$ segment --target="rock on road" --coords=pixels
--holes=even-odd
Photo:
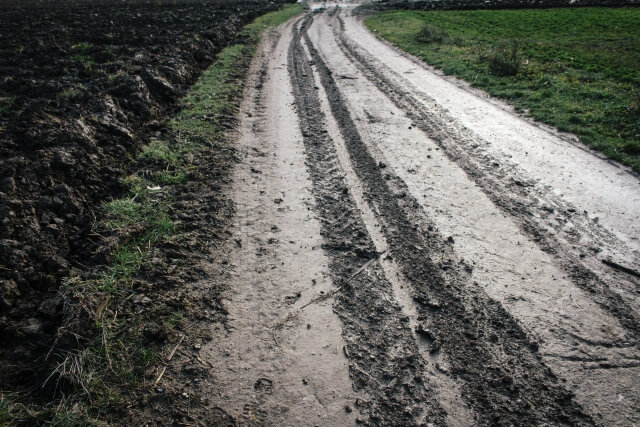
[[[231,193],[236,212],[231,246],[223,252],[232,267],[225,307],[229,317],[225,326],[212,326],[214,339],[200,353],[213,366],[208,403],[246,425],[598,425],[632,425],[640,423],[640,279],[632,273],[640,266],[640,180],[628,170],[590,152],[574,140],[514,114],[510,108],[434,70],[374,37],[348,7],[311,11],[266,36],[253,63],[243,103],[238,141],[241,159],[234,172]]]

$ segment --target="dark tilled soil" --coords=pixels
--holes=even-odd
[[[257,16],[277,7],[276,3],[195,4],[191,2],[166,5],[153,4],[88,6],[57,2],[50,7],[30,8],[3,8],[0,18],[0,171],[0,358],[0,383],[3,389],[18,390],[41,384],[47,369],[43,359],[51,349],[56,331],[64,317],[64,302],[56,291],[71,269],[86,274],[108,261],[112,249],[132,237],[133,229],[115,235],[94,234],[100,216],[99,203],[119,195],[123,188],[120,182],[136,153],[149,136],[161,132],[166,118],[175,111],[178,99],[221,49],[232,41],[240,27]],[[207,201],[209,219],[226,206],[217,197],[198,194],[198,189],[187,188],[178,198],[177,210],[185,203],[194,215],[188,222],[198,221],[201,201]],[[192,275],[172,282],[170,266],[157,257],[156,266],[146,273],[150,278],[157,277],[161,287],[173,288],[184,279],[193,280],[199,272],[183,268]],[[220,179],[218,168],[226,164],[212,159],[204,175]],[[184,263],[178,250],[162,255],[177,264]],[[193,240],[195,247],[203,245]]]

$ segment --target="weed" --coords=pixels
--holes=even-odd
[[[159,354],[151,348],[144,347],[139,349],[136,355],[138,364],[144,367],[147,367],[152,364],[156,362],[159,358]]]
[[[27,405],[20,403],[20,395],[9,393],[0,393],[0,425],[5,426],[33,425],[66,426],[94,425],[97,421],[90,417],[85,407],[81,403],[70,398],[65,398],[56,405],[43,407]]]
[[[640,142],[638,141],[630,141],[625,143],[622,147],[622,151],[630,155],[640,155]]]
[[[154,181],[161,185],[173,185],[182,183],[187,180],[187,174],[183,172],[162,172],[154,177]]]
[[[63,90],[56,95],[56,100],[62,103],[71,101],[76,100],[82,97],[85,92],[84,87],[78,86],[69,88]]]
[[[422,43],[426,43],[441,42],[445,40],[446,34],[443,28],[435,27],[431,25],[424,23],[416,35],[416,40]]]
[[[96,64],[96,63],[88,54],[93,48],[93,44],[86,42],[81,42],[71,46],[70,50],[74,53],[70,57],[71,60],[80,62],[85,70],[86,71],[91,71]]]
[[[12,109],[15,102],[15,98],[11,97],[0,97],[0,115],[2,115],[9,114]]]
[[[490,72],[495,75],[503,77],[506,76],[515,76],[519,72],[522,62],[519,52],[518,43],[512,40],[510,41],[503,41],[497,43],[486,52],[480,55],[480,60],[484,61],[488,63]]]
[[[125,198],[123,199],[119,199],[108,202],[103,205],[105,216],[103,223],[108,229],[114,229],[123,228],[136,223],[140,223],[143,219],[144,213],[141,205],[132,199]]]
[[[170,149],[166,141],[158,140],[152,140],[151,142],[143,147],[139,158],[143,160],[152,160],[164,163],[173,166],[177,166],[178,160],[178,154],[174,151]]]
[[[144,180],[140,177],[135,175],[130,175],[121,179],[120,181],[122,185],[129,189],[129,192],[134,195],[141,194],[145,189],[145,184]]]
[[[96,64],[96,62],[88,56],[83,54],[76,54],[70,56],[70,59],[81,63],[85,71],[91,71]]]

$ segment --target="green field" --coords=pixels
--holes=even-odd
[[[396,11],[384,12],[367,18],[364,23],[378,35],[445,72],[463,79],[495,96],[508,100],[517,110],[560,130],[576,133],[582,142],[640,171],[640,8],[577,8],[567,9],[446,11]]]

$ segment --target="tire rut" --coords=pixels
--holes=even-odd
[[[298,117],[307,153],[307,165],[312,179],[317,211],[321,220],[321,233],[324,239],[323,248],[328,256],[334,283],[337,287],[334,309],[343,322],[344,351],[349,360],[351,377],[355,388],[368,394],[370,399],[359,399],[356,405],[367,418],[360,420],[373,425],[409,425],[421,423],[425,420],[443,426],[445,413],[437,401],[429,384],[423,381],[425,367],[409,328],[409,321],[393,298],[393,290],[377,260],[379,256],[365,226],[340,169],[334,145],[322,122],[324,116],[316,90],[311,66],[301,44],[302,32],[296,30],[290,48],[288,61]],[[309,15],[300,24],[303,33],[310,19]]]
[[[357,131],[329,69],[318,54],[310,40],[303,24],[302,33],[327,94],[332,112],[339,126],[356,173],[364,187],[365,198],[374,208],[383,226],[383,233],[390,246],[390,251],[411,289],[425,334],[435,348],[434,352],[441,351],[449,358],[451,375],[460,383],[463,395],[477,415],[479,424],[571,424],[589,425],[593,423],[591,419],[572,398],[572,394],[559,385],[556,377],[542,362],[535,343],[531,342],[513,317],[497,302],[492,300],[477,286],[469,282],[469,267],[457,258],[444,239],[436,232],[429,230],[428,222],[415,199],[404,191],[402,181],[383,170],[370,154]],[[312,111],[311,105],[318,102],[311,90],[304,99],[306,111]],[[328,229],[326,238],[343,240],[344,234],[337,230]],[[321,172],[312,173],[315,182]],[[322,128],[316,128],[316,134],[324,132]],[[310,152],[315,147],[310,139]],[[331,259],[338,258],[339,254],[335,252]],[[316,110],[315,117],[322,113]]]
[[[491,201],[507,215],[515,219],[522,232],[533,240],[542,251],[553,254],[564,271],[578,287],[590,294],[598,306],[618,320],[629,333],[629,339],[637,344],[640,336],[640,317],[624,298],[593,270],[600,271],[597,259],[588,266],[583,261],[585,254],[579,249],[586,246],[582,240],[587,236],[592,240],[586,245],[594,254],[598,254],[600,245],[614,247],[622,245],[611,233],[596,224],[588,224],[586,220],[577,216],[575,207],[557,198],[551,197],[549,188],[541,188],[514,165],[505,165],[501,168],[488,169],[488,165],[498,164],[497,160],[482,152],[480,147],[485,142],[478,137],[451,124],[455,122],[445,111],[430,111],[425,109],[425,104],[434,106],[435,102],[422,93],[421,99],[395,81],[403,79],[398,75],[394,81],[386,76],[396,74],[379,61],[367,54],[344,34],[344,22],[338,14],[339,33],[334,29],[338,44],[346,56],[351,59],[361,72],[374,84],[431,139],[441,148],[448,158],[460,166],[471,180],[476,183]],[[617,286],[634,290],[639,282],[629,277],[616,276]],[[572,224],[571,228],[566,227],[568,223]]]

